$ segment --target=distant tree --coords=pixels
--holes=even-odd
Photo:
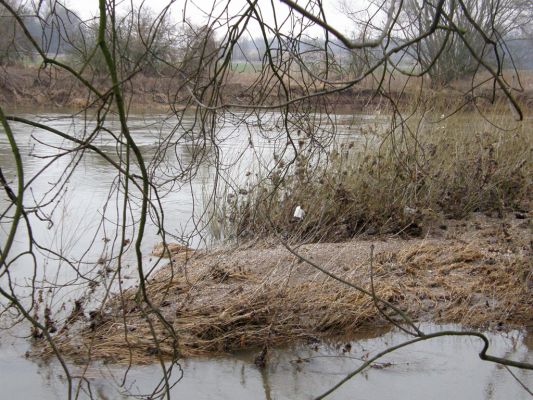
[[[454,80],[470,76],[480,67],[480,60],[495,65],[505,52],[503,38],[527,24],[526,14],[531,12],[532,4],[530,0],[450,0],[444,2],[442,16],[452,29],[437,30],[434,34],[422,40],[410,48],[409,53],[419,66],[421,70],[427,70],[433,86],[444,86]],[[400,39],[409,40],[430,28],[434,21],[434,11],[437,1],[407,0],[402,14],[405,29],[400,34]]]
[[[22,29],[12,14],[7,10],[6,6],[0,4],[0,65],[5,65],[19,62],[26,55],[31,55],[29,41],[24,34]],[[16,0],[7,0],[6,4],[14,10],[20,16],[24,18],[28,11],[28,9],[22,5],[22,3]]]
[[[218,54],[218,50],[213,29],[208,26],[198,26],[188,23],[182,28],[180,45],[178,50],[179,56],[179,70],[182,77],[186,80],[196,80],[199,85],[205,82],[212,72],[213,66]]]
[[[287,8],[277,8],[277,2],[249,1],[235,16],[228,0],[215,2],[204,26],[174,25],[168,17],[173,0],[158,15],[141,6],[123,13],[117,0],[99,0],[99,16],[94,22],[65,25],[71,17],[59,0],[25,2],[34,6],[30,19],[21,16],[26,12],[16,0],[1,0],[0,49],[6,57],[20,57],[28,42],[46,71],[62,71],[58,78],[71,77],[95,100],[76,109],[74,115],[85,123],[55,124],[39,115],[6,115],[0,103],[0,131],[11,151],[1,157],[17,166],[6,179],[0,169],[0,185],[7,201],[0,214],[2,241],[0,252],[0,316],[12,316],[15,324],[22,320],[30,322],[35,338],[45,338],[61,364],[67,385],[66,399],[92,395],[91,380],[85,375],[93,359],[92,351],[102,338],[91,328],[105,322],[106,310],[117,310],[108,322],[122,325],[125,355],[135,346],[158,358],[162,371],[155,390],[146,398],[171,398],[171,390],[182,378],[180,341],[184,325],[179,312],[197,297],[186,295],[177,313],[169,312],[159,295],[175,290],[161,284],[154,271],[162,260],[147,265],[146,241],[151,228],[167,249],[169,237],[188,243],[194,233],[179,232],[165,215],[166,194],[190,186],[195,234],[202,234],[208,210],[228,201],[220,182],[226,179],[228,190],[236,183],[224,173],[235,168],[244,180],[243,160],[247,157],[240,144],[250,147],[272,187],[263,194],[266,221],[275,213],[268,206],[279,198],[293,168],[299,181],[307,180],[303,166],[340,158],[327,150],[335,143],[343,145],[349,137],[335,128],[344,103],[336,103],[336,96],[352,94],[368,76],[377,80],[374,92],[387,99],[389,127],[380,121],[371,129],[363,119],[357,99],[350,117],[357,146],[377,142],[386,134],[394,142],[394,157],[408,162],[396,173],[392,187],[402,186],[411,174],[417,189],[427,161],[420,154],[433,152],[418,141],[418,128],[412,130],[416,106],[421,125],[431,122],[422,95],[403,106],[391,87],[392,79],[430,76],[439,85],[477,68],[480,63],[501,98],[506,99],[520,121],[524,117],[508,81],[501,75],[503,37],[525,22],[523,16],[532,0],[369,0],[363,13],[353,14],[354,34],[344,35],[333,20],[326,19],[322,1],[280,0]],[[329,270],[298,255],[298,248],[292,248],[284,233],[275,229],[284,246],[299,260],[367,297],[386,319],[413,338],[384,350],[326,393],[330,393],[380,357],[404,346],[442,336],[474,336],[484,341],[481,359],[507,366],[533,370],[533,365],[488,355],[489,341],[482,333],[465,331],[421,332],[419,324],[412,321],[400,300],[388,301],[376,292],[350,283]],[[58,210],[66,196],[73,173],[81,169],[80,185],[85,185],[84,161],[93,156],[115,173],[102,214],[83,213],[93,238],[81,258],[77,234],[67,237],[69,229],[80,230],[83,225],[67,227]],[[169,94],[178,100],[167,113],[150,115],[150,127],[162,128],[156,140],[147,142],[134,130],[128,107],[134,95],[132,76],[139,72],[177,77],[181,85],[169,85]],[[244,83],[243,97],[226,96],[222,89],[230,82],[231,56],[245,31],[249,37],[259,37],[253,44],[262,60],[253,81]],[[81,303],[94,309],[90,313],[89,346],[78,346],[88,353],[78,359],[87,366],[70,372],[71,364],[64,362],[60,337],[77,318],[85,319]],[[32,133],[32,139],[50,152],[28,155],[47,159],[42,170],[22,161],[20,141],[25,139],[12,132],[11,123]],[[196,219],[197,202],[192,179],[207,165],[215,182],[203,205],[206,211]],[[51,312],[64,315],[61,295],[71,289],[84,293],[65,320],[65,330],[52,329]],[[335,197],[352,208],[360,208],[335,180],[324,185],[327,197]],[[188,281],[188,254],[183,263],[172,258],[170,282],[177,285],[179,273],[194,291],[195,280]],[[351,54],[354,77],[337,73],[336,47]],[[43,241],[36,233],[43,222],[57,223],[61,243]],[[55,282],[48,279],[49,260],[72,269],[74,279],[64,284],[57,269]],[[127,320],[133,308],[141,313],[150,331],[136,330],[142,340],[136,340]],[[123,272],[136,271],[136,287],[122,286]],[[421,71],[398,68],[402,59],[409,56]],[[18,282],[11,273],[23,262],[28,275]],[[32,184],[38,178],[48,183],[44,193],[36,193]],[[102,253],[94,259],[89,250],[99,242],[104,233]],[[373,183],[381,178],[375,162],[368,166]],[[321,29],[325,40],[311,40],[310,27]],[[39,37],[29,29],[36,17],[43,28]],[[207,161],[204,151],[180,152],[192,146],[214,153]],[[416,79],[414,93],[421,93],[426,80]],[[198,340],[209,342],[212,330],[203,330]],[[315,204],[321,224],[330,218]],[[120,385],[121,396],[127,387],[128,368]],[[125,298],[125,291],[136,291],[134,303]],[[51,292],[47,305],[43,304],[42,291]],[[63,49],[69,49],[70,57],[58,57]],[[59,140],[48,143],[43,132]],[[217,42],[215,29],[226,34]],[[254,143],[265,143],[266,155]],[[263,18],[274,12],[274,22]],[[469,94],[476,89],[474,83],[467,89]],[[349,172],[338,168],[339,176]],[[165,156],[174,151],[174,160]],[[70,46],[59,45],[64,39]]]
[[[158,15],[148,8],[144,7],[136,10],[131,9],[124,14],[116,17],[116,23],[106,30],[106,38],[112,45],[113,55],[119,71],[124,75],[140,72],[150,75],[163,73],[167,64],[175,64],[177,60],[177,54],[178,34],[177,25],[171,22],[168,14],[162,14]],[[75,36],[72,41],[72,45],[69,51],[71,58],[80,66],[86,65],[98,74],[109,72],[103,55],[98,49],[97,41],[100,22],[96,20],[84,25]]]

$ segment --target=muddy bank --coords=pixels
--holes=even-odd
[[[63,70],[49,66],[43,69],[35,67],[6,66],[0,70],[0,102],[10,109],[33,107],[41,107],[48,110],[59,108],[81,109],[98,107],[101,101],[69,73]],[[295,103],[294,108],[313,106],[327,112],[334,104],[336,113],[387,111],[391,110],[391,99],[399,106],[410,107],[421,100],[419,88],[406,89],[400,85],[398,89],[389,88],[386,96],[376,92],[372,85],[365,84],[360,87],[350,87],[344,90],[323,96],[320,91],[311,91],[298,87],[291,88],[292,98],[303,97],[302,102]],[[165,110],[174,108],[181,109],[187,106],[193,107],[197,104],[190,99],[188,90],[184,89],[184,82],[175,76],[150,76],[139,73],[134,75],[124,83],[123,87],[128,106],[134,109]],[[221,99],[224,103],[249,106],[253,104],[272,105],[285,102],[286,98],[273,94],[271,88],[252,87],[256,75],[234,73],[220,88]],[[424,89],[423,96],[426,100],[430,99],[433,105],[441,108],[444,113],[459,107],[464,110],[490,109],[492,102],[492,88],[478,90],[475,98],[466,91],[459,89],[446,89],[435,91]],[[95,75],[83,77],[106,97],[111,86],[108,77]],[[528,90],[517,94],[516,99],[526,112],[533,108],[533,91]],[[496,92],[496,100],[502,96]],[[436,104],[435,97],[439,100]]]
[[[37,106],[48,110],[56,108],[65,109],[97,108],[102,102],[68,72],[54,68],[42,70],[35,68],[6,67],[0,70],[0,103],[8,105],[10,109],[33,107]],[[176,77],[148,76],[138,73],[124,84],[123,89],[129,106],[135,110],[146,107],[150,110],[166,110],[173,107],[180,109],[186,106],[195,107],[196,103],[190,99],[189,92],[183,86],[184,82]],[[306,105],[312,103],[316,106],[331,104],[343,107],[347,110],[356,105],[357,110],[370,112],[387,107],[387,99],[371,90],[355,90],[351,89],[340,93],[306,101]],[[220,86],[221,96],[225,104],[250,105],[259,102],[263,105],[282,103],[287,100],[271,93],[270,88],[263,91],[269,95],[257,95],[258,88],[251,89],[236,75],[232,81]],[[104,76],[86,77],[91,84],[103,94],[112,86]],[[309,93],[295,87],[293,91],[294,96],[304,96]],[[400,100],[408,102],[409,97],[405,96]]]
[[[388,325],[369,297],[328,277],[298,259],[281,246],[266,242],[237,248],[175,255],[172,263],[162,268],[148,281],[147,290],[151,301],[175,330],[178,339],[177,347],[181,356],[227,352],[244,348],[348,337],[359,330]],[[502,220],[475,215],[466,221],[447,221],[423,239],[375,238],[359,238],[343,243],[306,244],[297,248],[302,255],[342,278],[370,290],[369,251],[371,244],[375,244],[374,273],[376,294],[405,311],[416,321],[453,322],[481,329],[503,329],[533,325],[533,282],[531,229],[530,215],[511,215]],[[174,347],[168,331],[152,311],[137,301],[137,290],[133,288],[113,298],[102,313],[79,310],[76,318],[70,318],[54,336],[63,352],[80,360],[103,359],[112,362],[144,363],[153,361],[157,355],[172,356]],[[157,334],[159,346],[154,345],[153,332]],[[41,348],[36,351],[51,354],[48,348]]]
[[[17,108],[38,107],[48,110],[69,108],[75,110],[86,108],[95,108],[101,105],[101,101],[81,83],[66,71],[54,68],[39,69],[35,67],[20,68],[14,67],[4,67],[0,72],[0,103],[5,104],[7,108],[12,110]],[[134,76],[123,86],[127,96],[129,107],[148,107],[152,109],[168,109],[170,104],[176,104],[176,98],[170,103],[169,98],[178,89],[178,82],[171,78],[159,78],[147,77],[139,74]],[[105,96],[110,94],[106,92],[111,87],[109,81],[105,77],[93,76],[87,78],[89,83]]]

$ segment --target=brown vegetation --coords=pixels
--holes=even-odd
[[[520,124],[500,114],[490,114],[485,117],[470,113],[461,113],[445,118],[433,112],[421,117],[416,117],[391,132],[388,126],[384,128],[355,122],[353,134],[319,159],[305,131],[297,137],[299,149],[293,161],[291,155],[277,161],[276,166],[256,179],[257,184],[249,184],[237,195],[227,196],[226,202],[219,205],[213,220],[220,223],[226,237],[241,238],[265,236],[278,232],[307,241],[336,241],[345,240],[362,233],[375,234],[398,233],[414,236],[424,235],[426,225],[442,218],[464,218],[474,211],[497,215],[510,211],[529,211],[532,195],[533,158],[532,125],[530,120]],[[297,205],[305,210],[305,218],[297,223],[292,217]],[[515,129],[502,132],[496,125]]]
[[[0,72],[0,103],[8,105],[12,109],[34,106],[41,107],[47,111],[51,111],[58,108],[74,108],[78,109],[98,105],[102,99],[96,99],[81,82],[65,71],[53,68],[42,70],[32,67],[4,67]],[[168,108],[172,104],[168,97],[178,88],[178,82],[171,78],[150,77],[139,74],[132,77],[130,83],[125,90],[133,100],[129,105],[133,107],[147,106],[152,109]],[[105,89],[109,84],[107,77],[92,76],[91,82],[96,88]]]
[[[179,340],[178,349],[181,356],[226,352],[243,348],[349,336],[364,327],[375,327],[387,324],[371,298],[320,273],[278,245],[264,244],[195,254],[188,260],[182,255],[174,256],[174,262],[161,269],[148,283],[147,289],[152,301],[176,330]],[[371,243],[375,244],[374,270],[375,290],[377,295],[409,313],[413,319],[460,323],[476,327],[501,329],[515,325],[524,326],[532,323],[533,293],[533,277],[531,231],[531,215],[510,215],[504,219],[496,219],[477,214],[465,221],[448,220],[432,229],[424,239],[403,240],[396,237],[385,237],[372,241],[362,238],[342,243],[307,244],[297,248],[300,254],[346,280],[370,290],[369,251]],[[143,315],[146,306],[136,300],[137,289],[131,288],[113,299],[102,314],[90,314],[77,330],[69,319],[56,337],[56,342],[63,352],[79,360],[102,359],[114,362],[144,363],[153,361],[156,355],[170,356],[173,350],[172,343],[153,314]],[[160,348],[155,348],[146,317],[153,321]],[[188,281],[181,275],[185,267],[188,272]]]
[[[9,105],[9,109],[38,106],[49,110],[56,108],[77,108],[90,107],[98,103],[82,83],[66,71],[50,67],[43,69],[31,66],[3,66],[0,70],[0,103]],[[124,86],[124,92],[130,100],[129,104],[131,108],[167,109],[168,107],[183,106],[190,102],[189,92],[183,88],[183,81],[176,75],[164,76],[136,73]],[[389,96],[399,105],[409,108],[420,101],[420,84],[423,89],[423,99],[432,100],[438,98],[441,109],[448,110],[456,108],[475,109],[474,98],[469,91],[466,82],[457,82],[444,89],[435,90],[430,88],[428,83],[421,78],[412,78],[408,79],[403,76],[389,76]],[[337,112],[370,112],[390,109],[389,99],[376,92],[379,82],[371,76],[361,82],[358,86],[314,99],[306,99],[305,104],[321,101],[335,106]],[[222,87],[221,95],[225,103],[249,105],[255,100],[249,89],[260,73],[231,71]],[[521,81],[525,91],[514,93],[520,105],[527,111],[533,107],[533,92],[530,84],[533,75],[528,71],[520,71]],[[487,82],[477,88],[475,99],[477,107],[493,109],[492,94],[493,87]],[[109,77],[95,75],[88,78],[96,88],[105,89],[109,84]],[[293,97],[309,95],[307,88],[295,86],[292,90]],[[271,94],[268,99],[261,98],[267,103],[283,102],[284,99]],[[478,79],[484,81],[482,73]],[[497,91],[496,99],[500,98]]]

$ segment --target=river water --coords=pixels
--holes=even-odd
[[[59,310],[75,297],[80,272],[92,276],[98,273],[99,259],[110,260],[115,254],[114,240],[116,235],[117,207],[122,199],[117,189],[116,172],[96,154],[87,151],[80,160],[69,154],[57,158],[70,144],[56,135],[13,122],[13,129],[22,155],[26,178],[35,177],[26,193],[26,204],[44,205],[40,214],[30,214],[35,237],[44,245],[65,256],[77,269],[49,253],[36,251],[35,262],[25,255],[11,266],[10,283],[23,299],[29,292],[34,277],[49,306]],[[252,351],[220,357],[182,360],[183,377],[172,390],[172,398],[211,399],[282,399],[311,398],[328,389],[361,363],[360,359],[407,339],[402,332],[370,333],[353,342],[350,352],[325,344],[278,349],[273,352],[265,369],[256,368],[253,361],[258,352]],[[197,142],[182,140],[163,155],[158,152],[162,139],[174,131],[175,121],[165,116],[131,116],[129,122],[136,141],[147,161],[162,155],[164,167],[152,170],[158,181],[175,172],[177,163],[204,157],[197,170],[183,180],[164,183],[160,188],[167,194],[162,200],[168,232],[195,247],[206,247],[213,243],[213,236],[208,229],[202,229],[202,205],[210,192],[215,178],[215,154],[234,169],[226,174],[232,186],[246,188],[248,176],[270,163],[277,145],[285,139],[273,113],[270,137],[261,137],[253,123],[237,127],[229,118],[218,133],[225,138],[216,149],[199,147]],[[417,344],[385,358],[386,367],[370,369],[350,381],[330,397],[337,399],[449,399],[525,399],[530,397],[506,369],[480,360],[477,355],[481,345],[478,339],[447,337]],[[21,399],[62,399],[66,392],[66,382],[57,362],[42,363],[23,356],[29,348],[28,326],[21,324],[0,332],[0,398]],[[137,395],[149,395],[161,377],[159,366],[136,366],[127,371],[124,367],[98,364],[91,366],[85,374],[94,398],[111,399]],[[513,331],[505,334],[491,334],[491,354],[533,362],[533,333]],[[90,131],[91,125],[84,118],[61,114],[41,114],[19,113],[23,117],[42,122],[65,132]],[[340,135],[371,128],[379,119],[362,115],[358,121],[337,119],[335,127]],[[6,137],[3,133],[0,137],[0,163],[3,173],[14,188],[15,167]],[[149,224],[143,245],[146,266],[153,267],[149,252],[158,239],[156,226]],[[118,160],[115,140],[102,136],[96,144],[111,158]],[[133,251],[124,256],[124,276],[134,282]],[[27,246],[27,232],[21,228],[12,251],[16,254],[24,251]],[[514,371],[518,378],[533,386],[532,372]],[[4,244],[9,224],[3,221],[0,238]],[[184,127],[194,125],[192,114],[181,121]],[[135,234],[132,215],[127,233],[131,239]],[[451,328],[446,326],[425,325],[428,331]],[[0,205],[3,211],[9,203],[2,191]],[[76,167],[70,176],[63,175],[74,163]],[[1,276],[0,285],[8,285],[6,276]],[[80,366],[72,365],[72,372],[81,371]],[[89,394],[82,391],[79,398],[90,398]],[[5,328],[9,323],[4,314],[2,323]],[[58,183],[66,189],[57,192]],[[138,207],[133,199],[132,211]]]

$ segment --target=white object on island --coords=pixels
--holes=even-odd
[[[301,220],[303,219],[305,215],[305,211],[299,206],[297,206],[293,214],[294,218]]]

